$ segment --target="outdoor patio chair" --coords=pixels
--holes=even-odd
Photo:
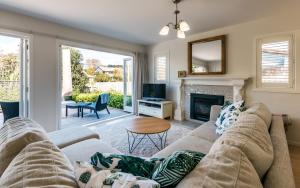
[[[99,118],[99,116],[97,112],[106,109],[107,113],[110,114],[110,111],[108,110],[109,94],[105,94],[107,93],[103,94],[100,94],[98,97],[96,102],[82,107],[82,112],[81,110],[82,116],[83,118],[83,113],[84,109],[90,109],[90,110],[92,114],[93,110],[96,115],[98,120]]]
[[[1,107],[3,114],[4,118],[4,122],[8,120],[9,119],[16,117],[20,116],[19,115],[19,102],[0,102]]]

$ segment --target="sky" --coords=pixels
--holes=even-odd
[[[0,35],[0,55],[3,54],[13,53],[17,53],[19,52],[20,38],[9,37],[7,36]]]
[[[98,59],[104,65],[123,65],[123,60],[127,58],[131,58],[128,56],[116,54],[105,52],[97,51],[88,49],[76,48],[77,49],[82,53],[84,60],[81,62],[83,63],[88,59]],[[19,52],[20,38],[16,38],[8,36],[0,35],[0,54],[17,53]]]
[[[78,50],[82,53],[84,59],[82,63],[83,63],[88,59],[96,59],[100,60],[100,62],[104,65],[123,65],[123,60],[130,57],[131,56],[128,56],[116,54],[104,52],[91,50],[89,49],[75,48]]]

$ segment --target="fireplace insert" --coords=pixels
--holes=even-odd
[[[190,106],[190,118],[193,119],[202,121],[206,121],[205,122],[209,120],[211,107],[213,105],[223,105],[224,103],[224,96],[215,95],[211,95],[201,94],[192,93],[191,95]]]

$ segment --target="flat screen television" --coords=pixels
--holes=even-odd
[[[166,98],[166,84],[143,84],[143,96],[142,96],[144,100],[151,100],[158,101],[165,100]]]

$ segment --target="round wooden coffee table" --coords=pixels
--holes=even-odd
[[[128,136],[129,152],[130,153],[132,153],[141,142],[143,139],[148,138],[154,145],[158,150],[160,150],[164,148],[166,144],[167,136],[167,132],[170,128],[171,126],[169,122],[165,120],[151,117],[145,117],[141,118],[137,118],[127,121],[128,125],[126,128]],[[157,135],[158,138],[160,142],[160,148],[158,145],[150,135]]]

